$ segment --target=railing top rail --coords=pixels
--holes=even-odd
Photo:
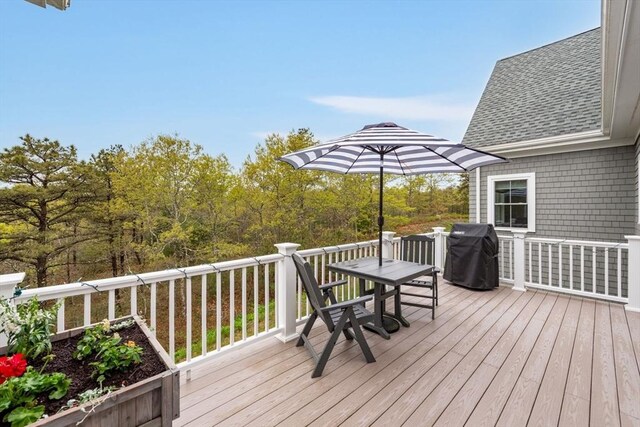
[[[367,247],[378,246],[379,243],[378,240],[369,240],[360,242],[335,245],[317,248],[313,248],[297,251],[300,256],[310,256],[319,255],[327,253],[333,253],[340,252],[346,250],[350,250],[362,248]]]
[[[628,243],[622,242],[618,242],[588,241],[577,240],[563,239],[541,238],[531,237],[526,237],[525,242],[539,243],[554,244],[571,245],[582,246],[589,246],[605,248],[628,248]]]
[[[497,235],[498,238],[504,240],[513,240],[513,235],[499,235],[501,234]]]
[[[435,236],[436,233],[434,232],[427,232],[423,233],[414,233],[411,235],[427,236],[431,237]],[[400,241],[403,236],[404,235],[399,235],[393,238],[394,241]],[[446,233],[441,233],[444,234]],[[446,234],[448,234],[447,232]]]
[[[245,267],[249,267],[278,261],[284,258],[280,253],[268,255],[194,266],[137,274],[132,274],[124,276],[93,280],[24,290],[20,296],[16,297],[16,302],[23,302],[34,296],[43,301],[103,291],[107,291],[135,286],[179,279],[218,272],[222,272]]]

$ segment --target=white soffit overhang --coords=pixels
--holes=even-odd
[[[603,0],[602,13],[603,41],[602,112],[603,133],[613,139],[624,138],[630,138],[635,139],[640,129],[640,5],[638,1],[630,0]]]
[[[578,151],[606,148],[629,145],[633,144],[634,140],[631,138],[617,139],[613,140],[608,135],[604,135],[600,130],[596,130],[572,134],[511,143],[502,144],[494,146],[481,147],[482,150],[494,154],[513,158],[553,154]]]

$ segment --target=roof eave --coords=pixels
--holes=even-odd
[[[527,157],[532,156],[562,153],[615,147],[635,144],[633,138],[611,139],[609,135],[605,135],[599,130],[589,131],[565,135],[549,137],[532,140],[515,142],[491,146],[477,147],[487,152],[509,158]]]

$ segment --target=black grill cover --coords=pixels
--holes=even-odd
[[[444,272],[444,279],[456,284],[475,289],[491,289],[498,286],[499,276],[498,264],[499,242],[492,224],[454,224],[447,241],[447,255]]]

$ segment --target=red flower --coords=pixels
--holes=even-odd
[[[26,359],[24,359],[22,354],[18,353],[10,357],[0,357],[0,384],[4,383],[8,378],[21,376],[25,372],[27,365]]]

